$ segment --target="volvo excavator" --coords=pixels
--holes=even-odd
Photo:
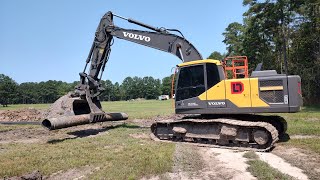
[[[100,20],[84,69],[80,74],[80,83],[76,87],[74,91],[56,101],[55,107],[59,106],[58,110],[53,110],[41,124],[51,130],[73,126],[81,124],[106,121],[121,120],[128,118],[125,113],[107,113],[103,111],[98,97],[103,91],[100,81],[111,51],[111,47],[115,37],[173,54],[183,61],[177,65],[174,87],[175,103],[175,114],[184,114],[181,118],[156,121],[151,127],[152,136],[162,141],[179,141],[206,144],[218,147],[237,149],[249,149],[257,151],[266,151],[273,147],[275,143],[286,130],[286,121],[279,116],[265,115],[265,113],[291,113],[299,111],[302,105],[301,80],[298,75],[279,74],[274,70],[266,70],[256,69],[249,77],[248,68],[248,61],[245,56],[229,57],[223,61],[203,58],[196,48],[187,40],[179,30],[154,27],[135,20],[117,15],[109,11]],[[114,25],[114,16],[147,29],[143,30],[125,29]],[[90,71],[86,72],[88,65]]]

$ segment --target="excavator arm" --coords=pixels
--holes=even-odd
[[[125,40],[170,53],[176,56],[184,62],[203,59],[201,55],[195,47],[187,40],[184,37],[180,31],[175,29],[157,28],[132,19],[129,19],[116,15],[109,11],[102,17],[95,33],[95,36],[88,56],[86,60],[86,64],[84,70],[80,74],[80,82],[72,96],[75,97],[79,97],[87,101],[90,108],[90,112],[95,118],[95,114],[102,114],[101,105],[98,97],[104,90],[101,85],[100,81],[111,51],[111,47],[114,37]],[[115,16],[137,25],[149,29],[150,31],[127,29],[115,26],[113,19]],[[88,75],[86,72],[88,65],[90,65]],[[172,33],[177,31],[180,35]]]

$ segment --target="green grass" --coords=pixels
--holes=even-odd
[[[303,107],[301,111],[297,113],[288,113],[278,114],[285,118],[288,124],[288,128],[287,132],[289,135],[311,135],[320,136],[320,106],[305,106],[307,107]],[[317,153],[320,154],[320,139],[318,138],[310,138],[306,139],[291,139],[287,142],[283,142],[280,144],[294,147],[298,147],[303,149],[307,149]]]
[[[154,174],[161,174],[165,172],[171,171],[173,160],[174,144],[168,143],[163,143],[155,142],[149,139],[137,139],[130,136],[133,133],[149,133],[149,129],[143,129],[130,125],[124,125],[110,130],[103,135],[89,138],[65,139],[51,140],[49,143],[19,144],[14,143],[3,145],[0,144],[0,150],[5,150],[0,155],[0,178],[9,177],[29,173],[35,170],[39,170],[44,175],[49,175],[60,170],[64,171],[69,169],[88,165],[94,167],[100,167],[100,169],[95,171],[88,179],[126,179],[131,178],[135,179]]]
[[[278,179],[285,180],[294,179],[290,176],[282,173],[276,169],[272,168],[269,164],[260,160],[250,160],[247,162],[249,166],[247,169],[249,172],[259,180],[273,180]]]
[[[290,135],[320,135],[320,121],[309,121],[305,119],[297,119],[293,120],[287,120],[288,126],[288,128],[287,133]]]
[[[242,156],[248,159],[258,159],[258,155],[254,152],[253,151],[249,151],[247,152]]]
[[[288,124],[288,128],[287,133],[290,135],[319,135],[320,137],[320,106],[306,106],[308,107],[303,107],[301,111],[297,113],[282,113],[276,114],[285,118]]]
[[[310,121],[320,121],[320,106],[305,106],[300,109],[302,110],[296,113],[281,113],[281,114],[284,118],[285,116],[287,120],[304,119]]]
[[[160,116],[173,114],[174,110],[172,106],[172,100],[161,101],[157,100],[142,100],[140,101],[128,101],[108,102],[102,102],[103,110],[107,112],[124,112],[128,114],[130,119],[142,119],[151,118],[160,115]]]
[[[14,110],[26,108],[44,109],[46,109],[51,105],[49,104],[16,104],[12,105],[8,105],[8,107],[4,107],[0,105],[0,110]]]
[[[320,139],[318,138],[310,138],[308,139],[291,139],[287,142],[285,143],[281,143],[281,144],[293,147],[298,147],[304,149],[308,149],[320,155]]]
[[[247,163],[249,166],[247,169],[249,172],[259,180],[270,180],[279,179],[284,180],[293,179],[291,176],[284,174],[277,170],[278,169],[273,168],[267,163],[263,161],[259,160],[259,158],[257,154],[254,152],[251,151],[247,152],[242,156],[248,159]]]

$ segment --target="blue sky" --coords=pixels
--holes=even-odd
[[[79,79],[78,73],[83,70],[86,58],[89,52],[95,31],[101,17],[110,10],[116,14],[134,19],[153,26],[179,29],[184,35],[199,51],[203,57],[208,57],[212,51],[226,52],[222,34],[229,23],[237,21],[242,23],[242,15],[246,9],[242,4],[242,0],[202,0],[192,1],[164,0],[160,1],[142,0],[138,1],[110,0],[28,0],[0,0],[0,73],[9,76],[19,83],[26,82],[37,82],[51,80],[60,80],[68,82],[72,82]],[[181,62],[178,58],[170,54],[122,40],[116,38],[103,78],[116,82],[121,82],[126,76],[152,76],[160,79],[171,74],[171,69]],[[142,29],[121,19],[115,19],[115,24],[124,28]]]

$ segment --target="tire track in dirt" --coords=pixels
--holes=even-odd
[[[303,170],[303,173],[307,175],[309,179],[320,179],[320,156],[316,153],[309,151],[311,150],[301,149],[296,147],[292,147],[288,146],[278,145],[272,152],[272,154],[274,154],[283,159],[288,163]]]
[[[237,151],[233,150],[216,148],[205,148],[201,151],[204,151],[203,155],[203,159],[204,159],[210,168],[215,167],[220,171],[218,175],[220,175],[217,177],[222,177],[222,179],[232,179],[236,180],[241,179],[256,179],[255,177],[251,175],[251,173],[247,171],[247,169],[248,165],[246,163],[247,159],[243,157],[244,152]]]
[[[243,156],[244,152],[240,152],[226,149],[213,148],[207,147],[202,147],[180,143],[176,143],[176,149],[174,155],[174,161],[173,172],[167,173],[163,175],[158,176],[149,178],[141,178],[144,179],[148,179],[157,180],[162,179],[183,180],[187,179],[194,180],[202,179],[205,180],[209,180],[213,179],[218,180],[231,179],[236,180],[243,179],[248,180],[255,179],[246,169],[248,165],[246,164],[246,160]]]
[[[301,169],[293,166],[287,162],[283,159],[276,155],[272,153],[267,153],[257,152],[257,154],[261,160],[267,163],[272,167],[278,170],[282,173],[291,176],[300,180],[308,180],[307,174],[306,176]]]

